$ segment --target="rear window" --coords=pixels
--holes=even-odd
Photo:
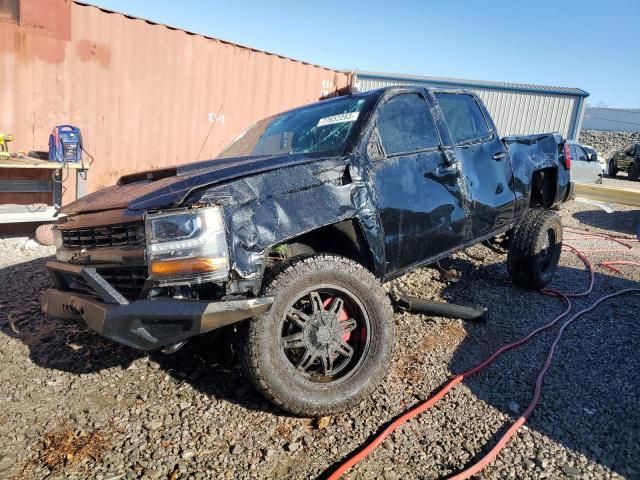
[[[454,143],[457,143],[482,137],[488,134],[489,128],[486,120],[476,100],[471,96],[466,94],[444,93],[436,93],[435,95],[440,106]]]

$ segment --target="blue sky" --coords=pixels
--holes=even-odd
[[[247,0],[234,2],[203,0],[89,0],[97,5],[189,30],[329,67],[424,75],[579,87],[590,92],[590,105],[605,104],[612,107],[640,108],[640,0],[581,1],[544,0],[526,1],[476,1],[450,0],[434,2],[417,0],[321,1]]]

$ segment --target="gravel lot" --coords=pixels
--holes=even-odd
[[[44,317],[39,311],[39,292],[50,284],[43,265],[54,250],[42,246],[24,250],[25,237],[0,238],[0,363],[0,478],[314,478],[361,444],[385,422],[432,393],[453,374],[473,366],[499,346],[550,320],[564,309],[559,300],[511,287],[502,256],[480,245],[444,263],[463,275],[458,283],[442,284],[436,271],[427,267],[401,278],[402,286],[414,295],[489,307],[492,315],[487,323],[474,323],[396,312],[398,343],[390,373],[372,397],[347,414],[316,420],[289,417],[274,409],[249,387],[238,367],[225,334],[200,338],[174,355],[145,354],[107,341],[75,325]],[[566,332],[544,384],[541,402],[529,423],[483,473],[483,478],[640,478],[640,358],[638,326],[640,295],[629,295],[609,301],[571,326]],[[405,425],[350,474],[350,478],[437,478],[456,472],[487,451],[529,402],[535,377],[557,328],[536,337],[527,345],[504,355],[487,370],[454,389],[436,408]],[[610,215],[591,205],[573,202],[561,212],[564,225],[630,237],[640,222],[640,210],[619,206]],[[594,294],[574,302],[574,309],[591,304],[601,295],[626,287],[640,287],[640,267],[623,267],[624,277],[597,266]],[[580,261],[564,252],[554,286],[565,291],[582,290],[589,280]],[[608,259],[639,258],[640,243],[630,252],[588,253],[594,264]],[[583,248],[621,248],[607,241],[584,240],[567,242]],[[604,183],[639,188],[640,183],[606,179]]]
[[[640,142],[640,132],[626,132],[606,131],[582,130],[580,133],[579,142],[585,145],[589,145],[596,149],[603,160],[608,161],[614,153],[624,148],[631,143],[636,142]]]

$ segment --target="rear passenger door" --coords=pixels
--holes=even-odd
[[[440,148],[441,142],[431,114],[427,97],[418,91],[398,94],[385,100],[377,107],[377,116],[373,133],[369,142],[369,151],[376,151],[376,158],[371,158],[377,204],[384,234],[386,274],[390,275],[412,265],[422,263],[436,255],[458,245],[463,241],[466,218],[463,205],[464,199],[460,189],[459,172],[456,168],[450,168]]]
[[[571,143],[569,145],[571,156],[571,167],[570,171],[571,181],[586,183],[591,183],[589,179],[590,177],[586,163],[586,158],[581,149],[575,144]]]
[[[570,145],[572,157],[571,170],[571,180],[573,181],[587,183],[597,183],[601,180],[600,176],[602,173],[601,169],[598,163],[590,160],[590,158],[586,151],[579,145],[574,145]]]
[[[473,96],[467,93],[435,92],[434,96],[441,110],[450,135],[450,148],[461,171],[463,184],[466,191],[471,227],[467,235],[467,240],[475,239],[510,225],[514,218],[515,198],[513,187],[512,171],[507,150],[499,137],[491,119]]]

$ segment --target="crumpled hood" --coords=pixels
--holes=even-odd
[[[62,213],[67,215],[127,208],[132,211],[140,211],[152,208],[163,208],[178,205],[194,190],[248,175],[320,160],[317,156],[310,157],[304,154],[252,157],[240,157],[210,160],[161,169],[147,171],[124,176],[119,179],[116,185],[105,188],[85,196],[62,208]]]

